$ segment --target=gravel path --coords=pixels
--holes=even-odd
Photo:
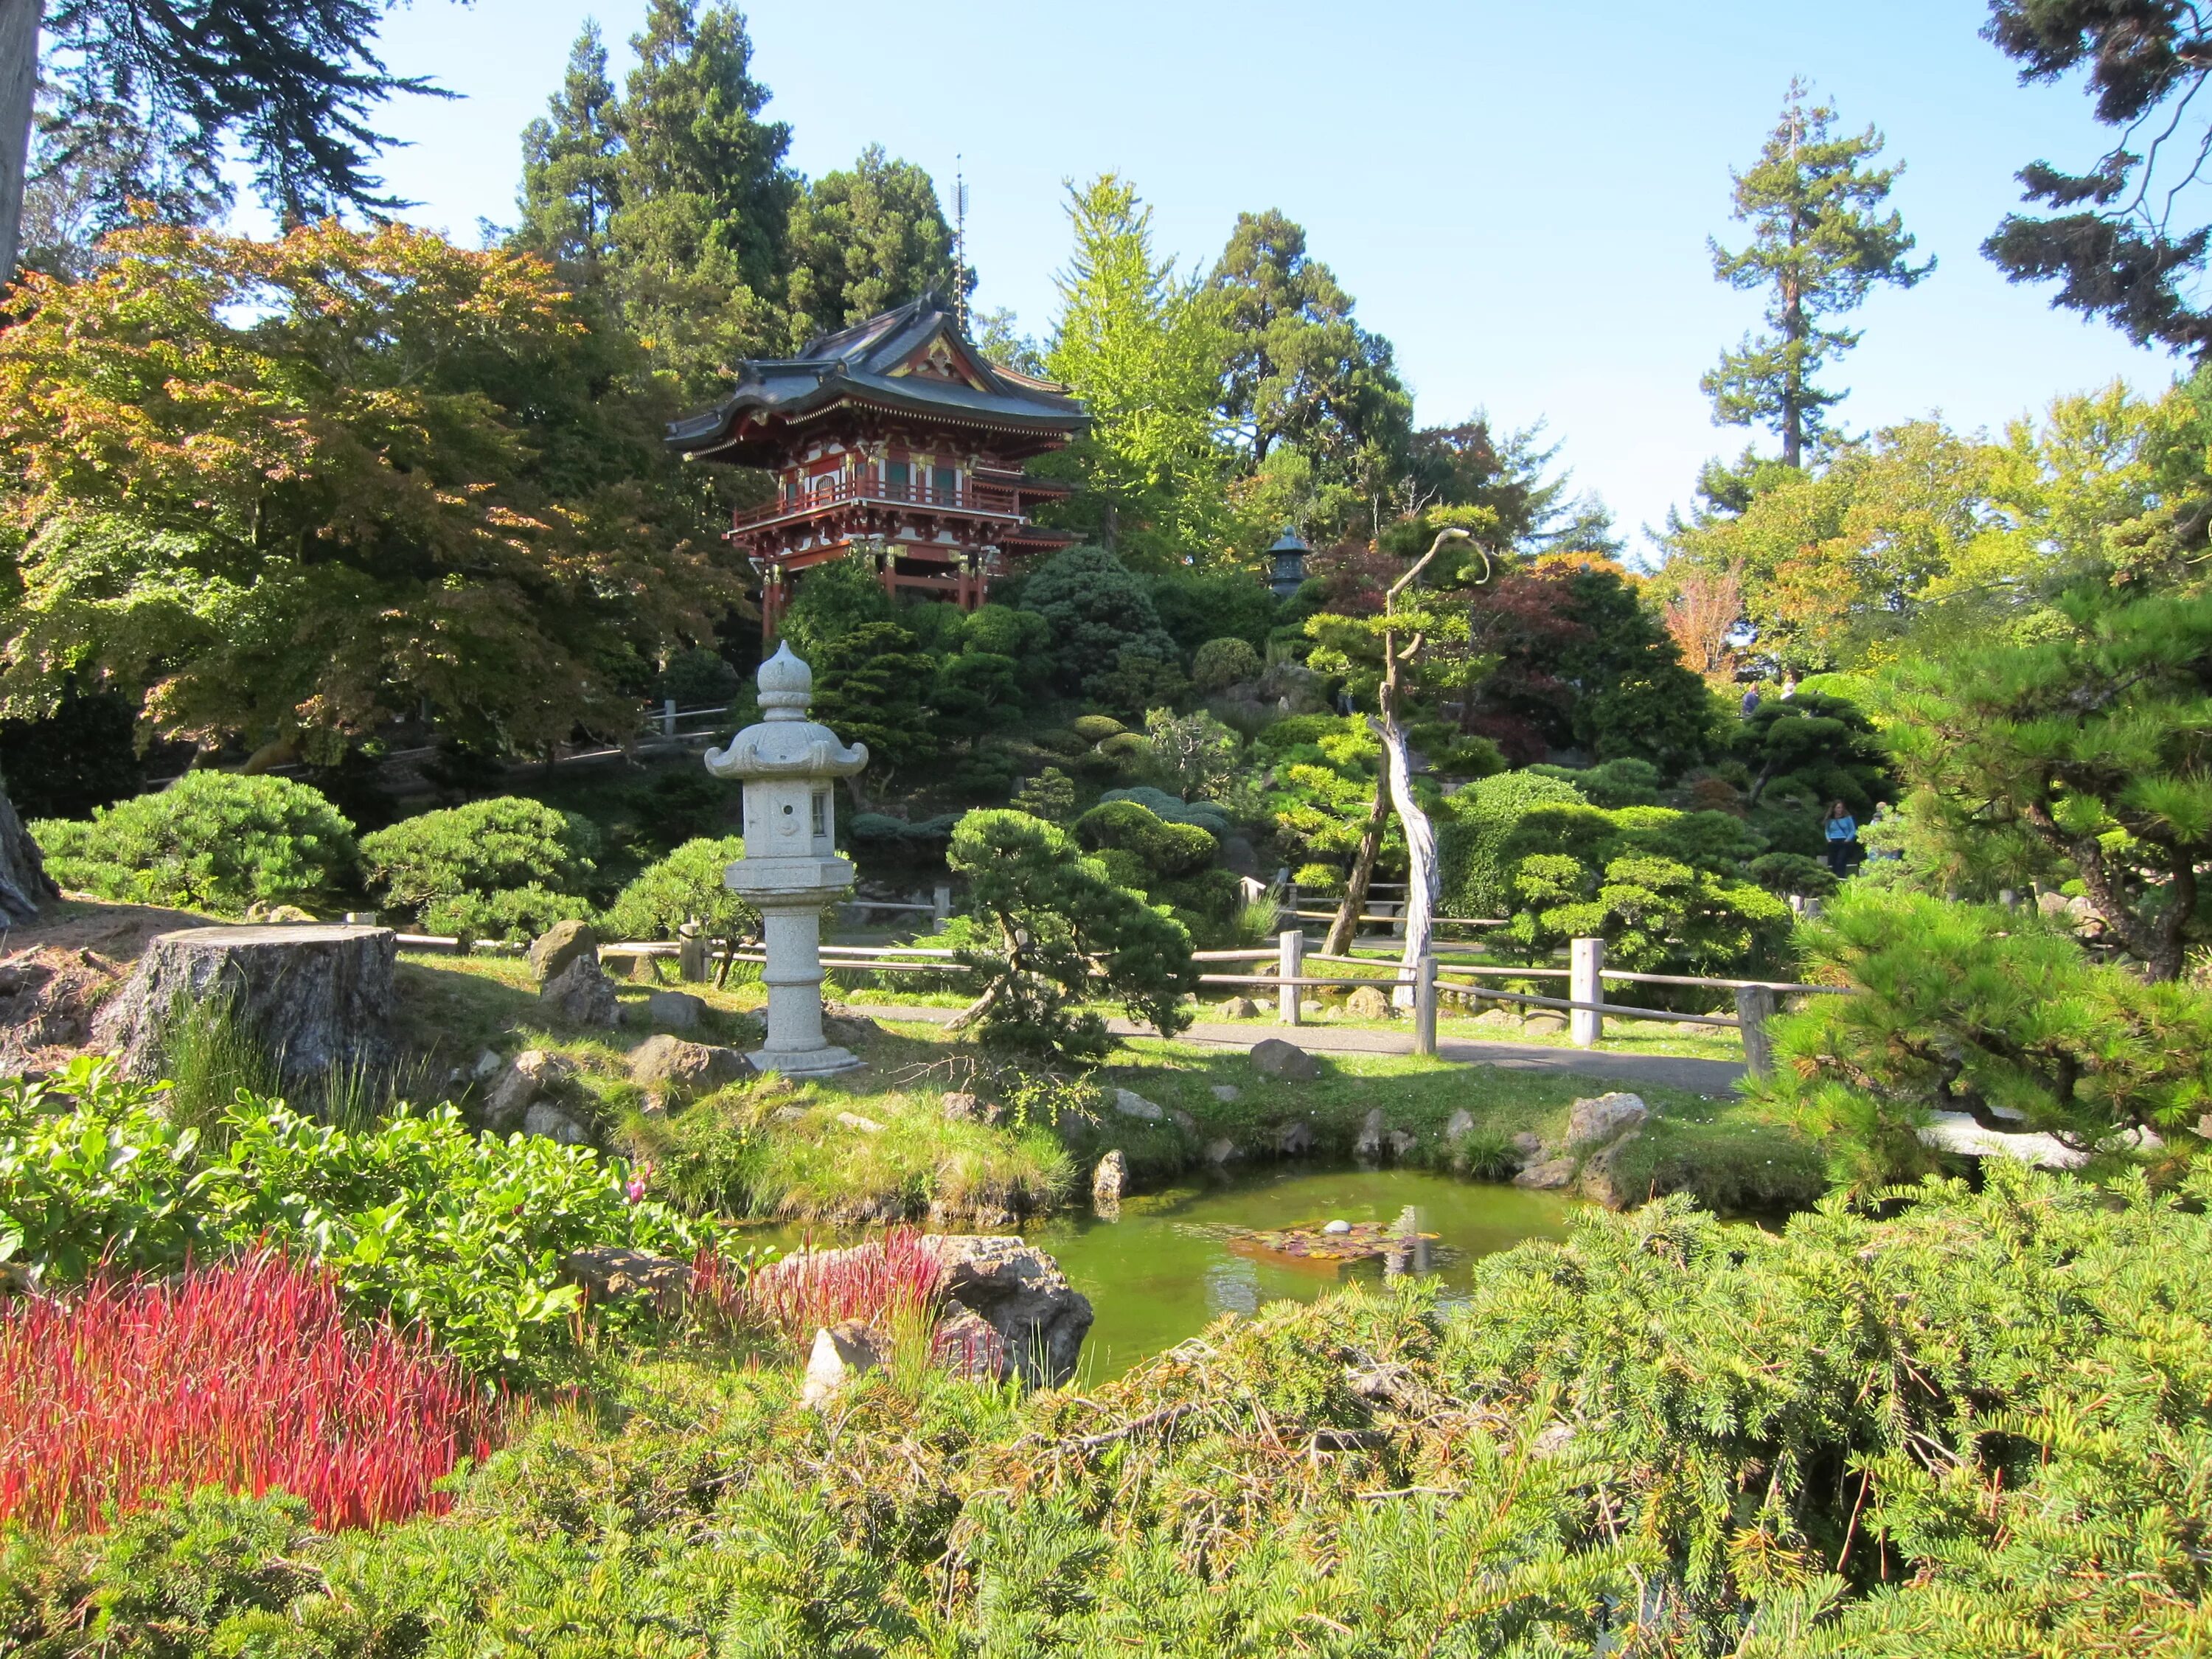
[[[1590,1051],[1523,1043],[1444,1038],[1439,1042],[1439,1057],[1453,1061],[1520,1070],[1570,1073],[1628,1084],[1644,1083],[1714,1096],[1729,1092],[1746,1069],[1741,1063],[1685,1057]],[[1413,1046],[1409,1033],[1309,1024],[1290,1029],[1270,1024],[1200,1022],[1188,1028],[1177,1041],[1247,1050],[1267,1037],[1280,1036],[1312,1053],[1411,1054]],[[853,1012],[882,1018],[945,1023],[957,1011],[942,1007],[855,1006]],[[1153,1036],[1152,1028],[1116,1018],[1109,1024],[1116,1036]]]

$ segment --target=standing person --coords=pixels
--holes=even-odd
[[[1747,720],[1751,717],[1760,705],[1761,698],[1757,684],[1752,684],[1743,694],[1740,705],[1741,717]]]
[[[1858,851],[1857,824],[1843,801],[1834,799],[1829,807],[1824,823],[1828,864],[1832,874],[1840,880],[1848,875]]]

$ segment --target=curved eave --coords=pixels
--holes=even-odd
[[[905,396],[890,386],[860,384],[843,375],[827,376],[811,392],[786,401],[739,393],[708,413],[670,423],[664,441],[694,459],[740,459],[734,453],[745,442],[732,436],[733,427],[750,415],[795,425],[818,418],[839,408],[854,405],[945,426],[1006,434],[1024,438],[1066,441],[1081,433],[1091,423],[1088,414],[1078,409],[1063,411],[1040,407],[1033,416],[964,406],[927,396]]]

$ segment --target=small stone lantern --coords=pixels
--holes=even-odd
[[[1280,538],[1266,552],[1271,562],[1268,585],[1279,599],[1291,599],[1306,579],[1305,559],[1310,550],[1297,534],[1294,526],[1286,526]]]
[[[847,1049],[828,1044],[822,1029],[820,927],[823,908],[852,885],[855,868],[835,851],[835,781],[860,773],[869,758],[865,745],[844,746],[829,728],[805,718],[811,696],[811,670],[786,644],[759,669],[757,683],[763,720],[737,733],[728,746],[704,757],[710,775],[743,781],[745,857],[726,867],[726,884],[757,907],[763,915],[769,998],[765,1047],[750,1056],[757,1068],[796,1077],[841,1071],[862,1063]]]

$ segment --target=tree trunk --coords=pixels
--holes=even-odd
[[[1409,750],[1405,732],[1392,713],[1370,722],[1383,746],[1384,772],[1393,805],[1401,823],[1408,854],[1408,897],[1405,917],[1405,949],[1402,958],[1408,977],[1392,993],[1395,1006],[1411,1006],[1413,1001],[1413,975],[1422,957],[1432,954],[1433,921],[1437,902],[1439,878],[1434,826],[1412,793]]]
[[[37,76],[38,45],[45,0],[0,0],[0,287],[13,278],[20,250],[21,228]]]
[[[0,781],[0,923],[26,923],[35,919],[42,903],[59,891],[44,871],[41,853],[23,824]]]
[[[1346,890],[1323,945],[1323,954],[1345,954],[1356,936],[1358,917],[1364,913],[1367,890],[1379,853],[1388,817],[1390,797],[1387,766],[1378,771],[1375,795],[1346,884]]]
[[[156,936],[149,942],[129,983],[95,1021],[94,1040],[122,1059],[126,1072],[134,1076],[158,1076],[163,1066],[165,1038],[179,1015],[198,1005],[226,999],[240,1030],[265,1051],[288,1089],[317,1090],[348,1070],[380,1072],[391,1065],[396,935],[388,928],[336,924],[196,927]]]

